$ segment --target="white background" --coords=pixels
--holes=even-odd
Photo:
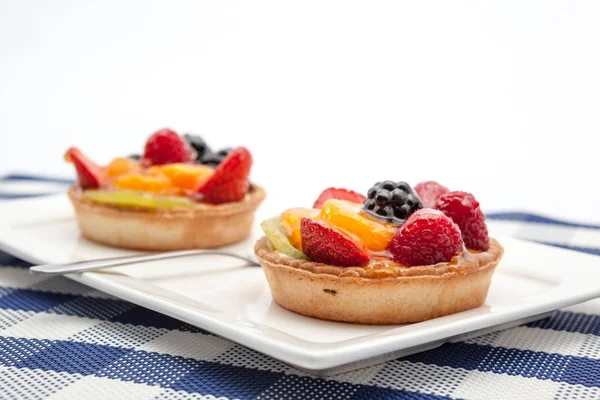
[[[489,2],[433,1],[391,2],[317,1],[65,1],[0,1],[0,173],[23,171],[72,176],[71,168],[62,161],[63,151],[74,144],[98,162],[106,163],[114,156],[141,151],[147,135],[166,125],[182,132],[202,133],[215,147],[244,144],[255,154],[254,180],[268,187],[271,200],[283,206],[309,206],[323,187],[342,186],[365,192],[376,180],[405,180],[412,184],[432,178],[453,188],[474,192],[486,210],[529,210],[587,221],[600,221],[598,209],[600,109],[600,1],[507,1]]]

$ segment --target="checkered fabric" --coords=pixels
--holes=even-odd
[[[0,254],[0,398],[5,399],[177,399],[436,399],[441,398],[490,399],[600,399],[600,301],[593,301],[555,312],[550,318],[512,329],[494,333],[364,369],[324,379],[309,375],[261,354],[184,323],[110,296],[64,278],[30,275],[27,270],[28,264],[7,254]],[[579,251],[600,255],[600,226],[584,225],[557,221],[523,213],[489,214],[489,220],[495,231]],[[67,182],[21,176],[9,176],[0,181],[0,197],[13,198],[63,190]]]

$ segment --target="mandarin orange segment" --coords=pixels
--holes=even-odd
[[[137,172],[141,169],[139,163],[135,160],[128,158],[118,157],[113,159],[110,164],[106,168],[106,173],[108,177],[113,178],[123,175]]]
[[[357,237],[367,249],[375,252],[382,251],[386,249],[397,227],[391,224],[383,223],[370,218],[360,211],[360,206],[342,200],[330,199],[324,203],[320,213],[317,219],[321,220],[333,227],[339,229],[344,232],[349,233]]]
[[[118,177],[114,182],[113,186],[119,189],[124,189],[136,191],[143,191],[155,193],[171,193],[176,190],[169,179],[166,176],[158,174],[133,174],[131,175],[126,175]]]
[[[169,164],[157,167],[152,167],[151,170],[156,171],[166,176],[170,181],[172,185],[180,189],[185,190],[194,191],[207,181],[214,174],[214,169],[208,166],[204,165],[174,164]]]
[[[314,218],[319,214],[319,210],[302,208],[292,208],[283,212],[280,219],[280,224],[286,233],[291,244],[298,250],[302,251],[302,243],[300,229],[302,218]]]

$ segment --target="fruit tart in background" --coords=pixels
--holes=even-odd
[[[76,148],[69,148],[64,158],[75,166],[78,182],[70,188],[68,194],[75,210],[79,228],[84,237],[99,243],[126,248],[152,250],[173,250],[217,247],[237,242],[249,236],[255,211],[266,196],[262,188],[249,182],[252,159],[250,152],[243,147],[212,152],[201,137],[190,135],[181,136],[169,129],[162,129],[150,136],[145,146],[143,156],[117,157],[104,167],[99,166],[85,156]]]
[[[266,235],[255,244],[255,253],[263,268],[275,302],[287,309],[308,316],[329,320],[369,324],[396,324],[422,321],[478,307],[485,301],[494,271],[503,254],[503,248],[495,239],[489,238],[484,216],[474,195],[465,192],[451,191],[436,182],[423,182],[413,188],[404,182],[384,181],[374,185],[365,196],[348,190],[331,188],[324,191],[311,208],[292,208],[261,224]]]

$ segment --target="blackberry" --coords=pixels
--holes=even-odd
[[[129,158],[137,161],[141,160],[141,155],[137,154],[132,154],[127,157]]]
[[[206,153],[212,153],[212,152],[203,138],[197,135],[190,134],[186,134],[182,136],[195,151],[196,153],[196,161],[200,160]]]
[[[413,190],[410,185],[405,182],[396,182],[388,180],[376,183],[373,187],[369,189],[367,198],[363,204],[363,210],[368,214],[378,219],[400,225],[404,223],[411,214],[419,209],[423,208],[422,202],[418,196]]]
[[[223,160],[232,150],[232,148],[227,148],[220,150],[216,153],[209,151],[205,152],[203,156],[198,158],[197,163],[206,165],[215,168],[220,164]]]
[[[206,152],[202,157],[198,158],[197,163],[209,166],[215,168],[216,168],[224,158],[212,152]]]
[[[216,154],[221,157],[224,158],[234,149],[232,148],[225,148],[220,150],[216,153]]]

